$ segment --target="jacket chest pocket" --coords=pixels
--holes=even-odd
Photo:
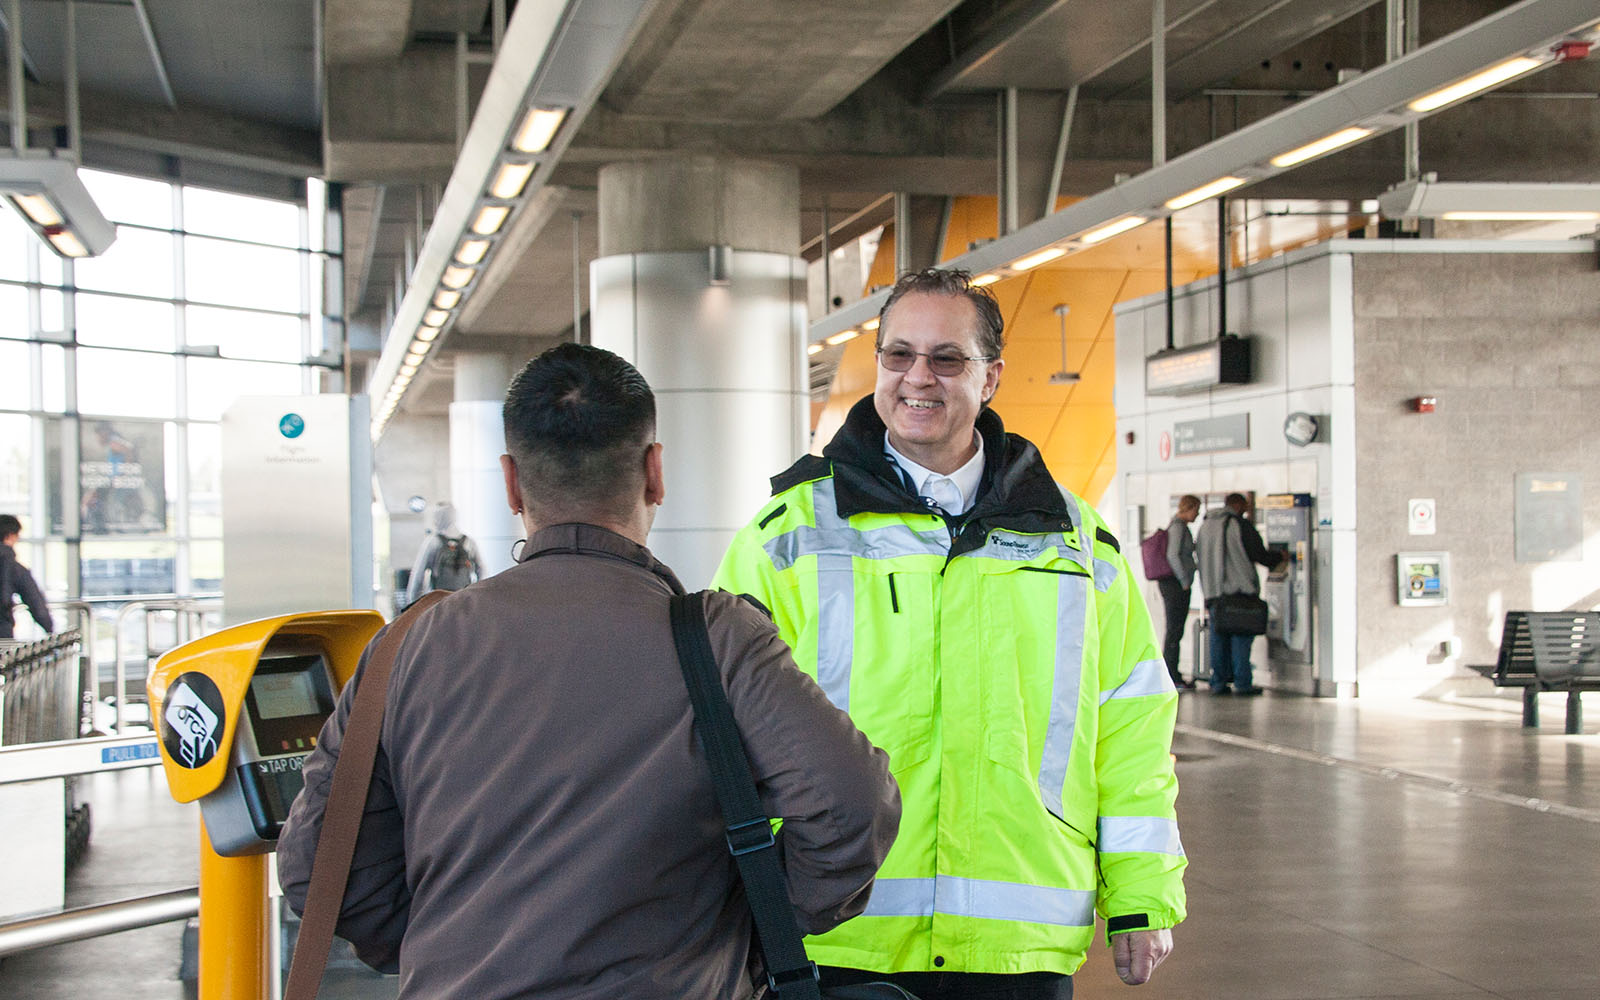
[[[939,674],[935,627],[933,577],[925,572],[890,571],[886,566],[862,571],[848,557],[818,561],[817,681],[835,705],[846,710],[860,730],[889,754],[892,768],[897,771],[929,758],[934,740],[934,713]]]
[[[983,658],[985,663],[979,697],[987,756],[991,763],[1032,780],[1070,755],[1082,694],[1088,605],[1095,587],[1092,571],[1060,558],[1046,567],[1023,566],[985,575],[981,585]]]

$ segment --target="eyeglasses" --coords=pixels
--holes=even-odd
[[[914,366],[917,357],[928,358],[928,367],[936,376],[953,377],[963,373],[968,362],[974,361],[985,362],[993,360],[993,356],[963,356],[950,351],[939,351],[931,353],[913,351],[907,348],[896,347],[892,348],[878,348],[877,353],[881,364],[887,370],[897,372],[907,372]]]

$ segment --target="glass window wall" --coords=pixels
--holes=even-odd
[[[20,550],[52,600],[151,594],[208,594],[220,590],[223,552],[220,503],[221,415],[238,396],[308,393],[317,382],[304,359],[321,351],[322,271],[328,252],[307,237],[322,214],[306,205],[189,187],[171,181],[82,170],[84,183],[119,233],[111,251],[98,258],[63,263],[8,210],[0,209],[0,510],[24,520]]]

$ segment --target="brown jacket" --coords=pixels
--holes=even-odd
[[[338,930],[367,962],[399,973],[402,998],[741,998],[751,995],[749,914],[727,847],[707,765],[692,730],[692,711],[673,647],[667,605],[679,582],[646,549],[599,527],[569,523],[535,533],[519,565],[453,595],[422,614],[402,644],[389,688],[382,742]],[[885,758],[795,665],[769,619],[731,594],[712,593],[705,602],[713,646],[767,811],[784,819],[782,840],[789,887],[802,929],[818,933],[860,913],[898,826],[899,798]],[[358,677],[346,690],[304,768],[305,785],[279,841],[279,876],[292,907],[301,911],[329,784]]]

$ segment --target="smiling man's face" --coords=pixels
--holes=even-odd
[[[950,473],[961,467],[975,453],[974,424],[980,410],[997,388],[1004,361],[967,361],[959,374],[945,377],[932,373],[927,355],[981,356],[977,335],[979,319],[976,307],[966,297],[914,291],[897,300],[883,319],[879,352],[900,349],[918,353],[910,369],[900,373],[884,367],[880,353],[874,397],[875,409],[887,427],[890,442],[899,453],[936,472]]]

